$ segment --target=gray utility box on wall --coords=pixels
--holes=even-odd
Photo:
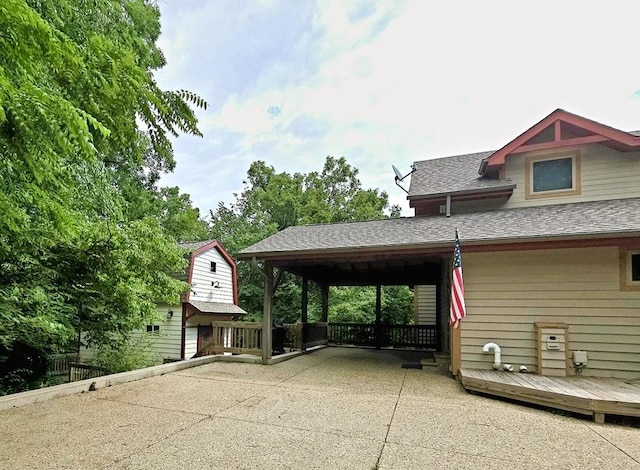
[[[568,328],[566,324],[556,323],[535,323],[537,334],[537,372],[541,375],[562,377],[567,376],[568,360],[567,352],[568,334]]]

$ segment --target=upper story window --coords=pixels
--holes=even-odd
[[[550,155],[530,156],[525,159],[525,175],[526,193],[525,195],[526,199],[559,196],[567,196],[580,194],[580,155],[578,151]]]
[[[216,272],[216,263],[215,261],[211,261],[210,264],[210,271],[212,272]]]

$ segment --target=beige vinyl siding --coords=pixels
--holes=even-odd
[[[537,152],[507,156],[504,176],[517,185],[511,197],[503,207],[510,208],[577,202],[582,202],[623,198],[640,197],[640,152],[632,152],[624,153],[613,150],[598,144],[580,146],[581,160],[581,192],[577,195],[551,197],[543,197],[529,200],[525,200],[525,158],[530,155],[541,155],[545,152]],[[561,149],[546,152],[555,155],[563,153]]]
[[[640,292],[620,290],[619,251],[617,247],[602,247],[493,253],[468,253],[464,255],[464,268],[467,317],[462,323],[461,339],[462,367],[490,369],[494,355],[482,352],[482,346],[487,342],[496,342],[502,349],[502,362],[525,366],[535,371],[537,350],[535,322],[567,323],[569,358],[573,350],[581,349],[588,352],[588,365],[583,371],[584,376],[617,377],[640,377]]]
[[[415,310],[415,318],[416,324],[425,325],[436,325],[436,285],[418,285],[414,287]]]
[[[231,267],[216,249],[211,249],[196,256],[194,263],[191,286],[190,300],[196,300],[213,302],[234,303],[233,290],[232,271]],[[211,272],[210,267],[211,260],[216,263],[216,272]],[[212,282],[218,282],[219,288],[213,287]]]

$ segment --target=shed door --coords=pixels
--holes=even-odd
[[[198,331],[197,348],[199,352],[205,344],[211,339],[212,335],[212,325],[206,325],[204,326],[198,326]]]

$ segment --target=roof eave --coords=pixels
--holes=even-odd
[[[636,136],[632,134],[600,123],[592,120],[566,111],[561,109],[557,109],[488,157],[482,160],[479,170],[479,174],[484,175],[488,168],[503,165],[507,156],[512,153],[516,153],[517,149],[523,145],[528,140],[542,131],[554,122],[560,120],[583,128],[600,135],[612,141],[618,142],[631,148],[640,148],[640,137]]]
[[[416,243],[392,245],[368,246],[306,250],[278,251],[247,253],[237,257],[241,261],[268,261],[285,260],[293,258],[301,259],[308,258],[337,258],[356,251],[358,255],[373,255],[390,251],[411,253],[415,251],[429,251],[433,253],[447,253],[453,249],[453,240],[443,240],[438,242],[424,243]],[[508,245],[523,245],[544,242],[554,243],[559,242],[571,242],[595,240],[617,240],[625,238],[640,238],[640,231],[634,230],[632,231],[602,232],[581,232],[573,234],[524,236],[520,237],[515,236],[486,239],[482,238],[474,239],[460,239],[464,247],[498,247]]]
[[[511,189],[512,191],[517,185],[515,184],[506,184],[503,186],[496,186],[488,188],[465,190],[452,191],[446,192],[435,193],[423,195],[408,195],[407,198],[409,200],[418,200],[437,199],[448,196],[464,195],[479,194],[484,194],[493,192],[497,192],[496,193]]]

